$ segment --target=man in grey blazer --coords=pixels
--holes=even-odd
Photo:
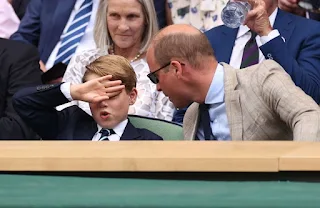
[[[313,100],[294,84],[290,77],[279,64],[271,60],[240,70],[232,68],[229,64],[217,62],[210,44],[205,35],[191,26],[185,25],[173,25],[165,28],[155,37],[147,53],[147,59],[150,69],[149,78],[157,85],[157,89],[164,92],[174,104],[178,108],[186,107],[190,103],[194,102],[189,108],[184,118],[183,124],[185,140],[284,140],[307,141],[320,141],[320,108]]]

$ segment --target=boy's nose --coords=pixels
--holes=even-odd
[[[101,107],[107,107],[108,105],[108,104],[107,100],[103,100],[105,101],[101,101],[100,104]]]

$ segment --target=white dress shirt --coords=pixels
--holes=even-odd
[[[245,25],[241,25],[239,28],[235,42],[231,56],[230,61],[230,65],[235,68],[239,69],[241,64],[244,49],[246,44],[251,37],[250,29]],[[268,34],[268,36],[263,36],[261,37],[257,35],[256,40],[258,47],[279,36],[280,34],[278,30],[271,30],[273,31]],[[276,17],[278,10],[278,8],[276,8],[273,13],[269,16],[269,20],[272,27],[273,27]],[[260,49],[259,51],[259,63],[266,59],[265,58]]]
[[[85,50],[88,50],[96,48],[96,47],[93,34],[94,30],[94,27],[97,11],[99,3],[99,0],[92,0],[93,2],[92,12],[90,20],[88,25],[86,28],[85,33],[82,38],[81,37],[80,43],[76,49],[75,54],[76,54]],[[79,10],[81,6],[85,0],[77,0],[71,13],[67,23],[64,29],[62,34],[63,34],[67,31],[71,24],[75,16]],[[51,69],[54,64],[61,42],[61,38],[51,53],[46,63],[46,69]]]
[[[224,141],[231,140],[230,131],[226,111],[224,96],[224,70],[222,65],[218,63],[218,65],[209,89],[205,99],[205,103],[210,105],[209,111],[210,121],[210,125],[212,132],[216,139],[220,141]],[[204,132],[202,127],[203,126],[199,125],[197,136],[199,140],[205,140],[204,136]]]
[[[128,121],[128,119],[125,120],[121,122],[114,128],[113,129],[115,133],[115,134],[110,135],[108,138],[109,141],[120,141],[120,139],[127,125]],[[60,90],[69,101],[73,101],[73,99],[71,96],[70,88],[71,84],[72,83],[64,83],[60,85]],[[97,128],[98,130],[94,135],[92,139],[92,141],[99,141],[99,140],[101,136],[100,130],[103,128],[97,124]]]
[[[108,135],[108,140],[111,141],[120,141],[120,139],[124,131],[126,126],[127,126],[128,120],[127,118],[126,120],[125,120],[121,122],[114,128],[113,129],[115,133],[116,134],[113,134],[109,136]],[[99,140],[101,136],[100,130],[103,128],[97,124],[98,131],[95,134],[92,139],[92,141],[99,141]]]

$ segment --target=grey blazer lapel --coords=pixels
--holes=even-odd
[[[198,114],[199,104],[197,103],[193,103],[192,105],[188,107],[188,110],[187,110],[183,120],[183,126],[184,140],[195,140],[196,135],[198,126],[199,118],[199,112]]]
[[[236,69],[233,68],[229,65],[225,63],[222,63],[224,67],[225,77],[224,75],[225,91],[225,100],[226,110],[229,126],[231,136],[232,140],[243,140],[243,120],[242,111],[240,103],[240,91],[236,89],[238,85],[237,74]]]

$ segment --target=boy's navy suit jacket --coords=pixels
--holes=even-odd
[[[13,102],[15,108],[18,113],[28,125],[34,129],[40,136],[43,140],[91,140],[97,131],[97,124],[93,118],[77,106],[72,106],[58,112],[55,107],[63,104],[69,102],[69,101],[63,94],[60,89],[60,84],[51,85],[42,85],[34,87],[25,88],[14,95]],[[129,121],[120,139],[121,140],[163,140],[161,137],[148,130],[135,128]]]

